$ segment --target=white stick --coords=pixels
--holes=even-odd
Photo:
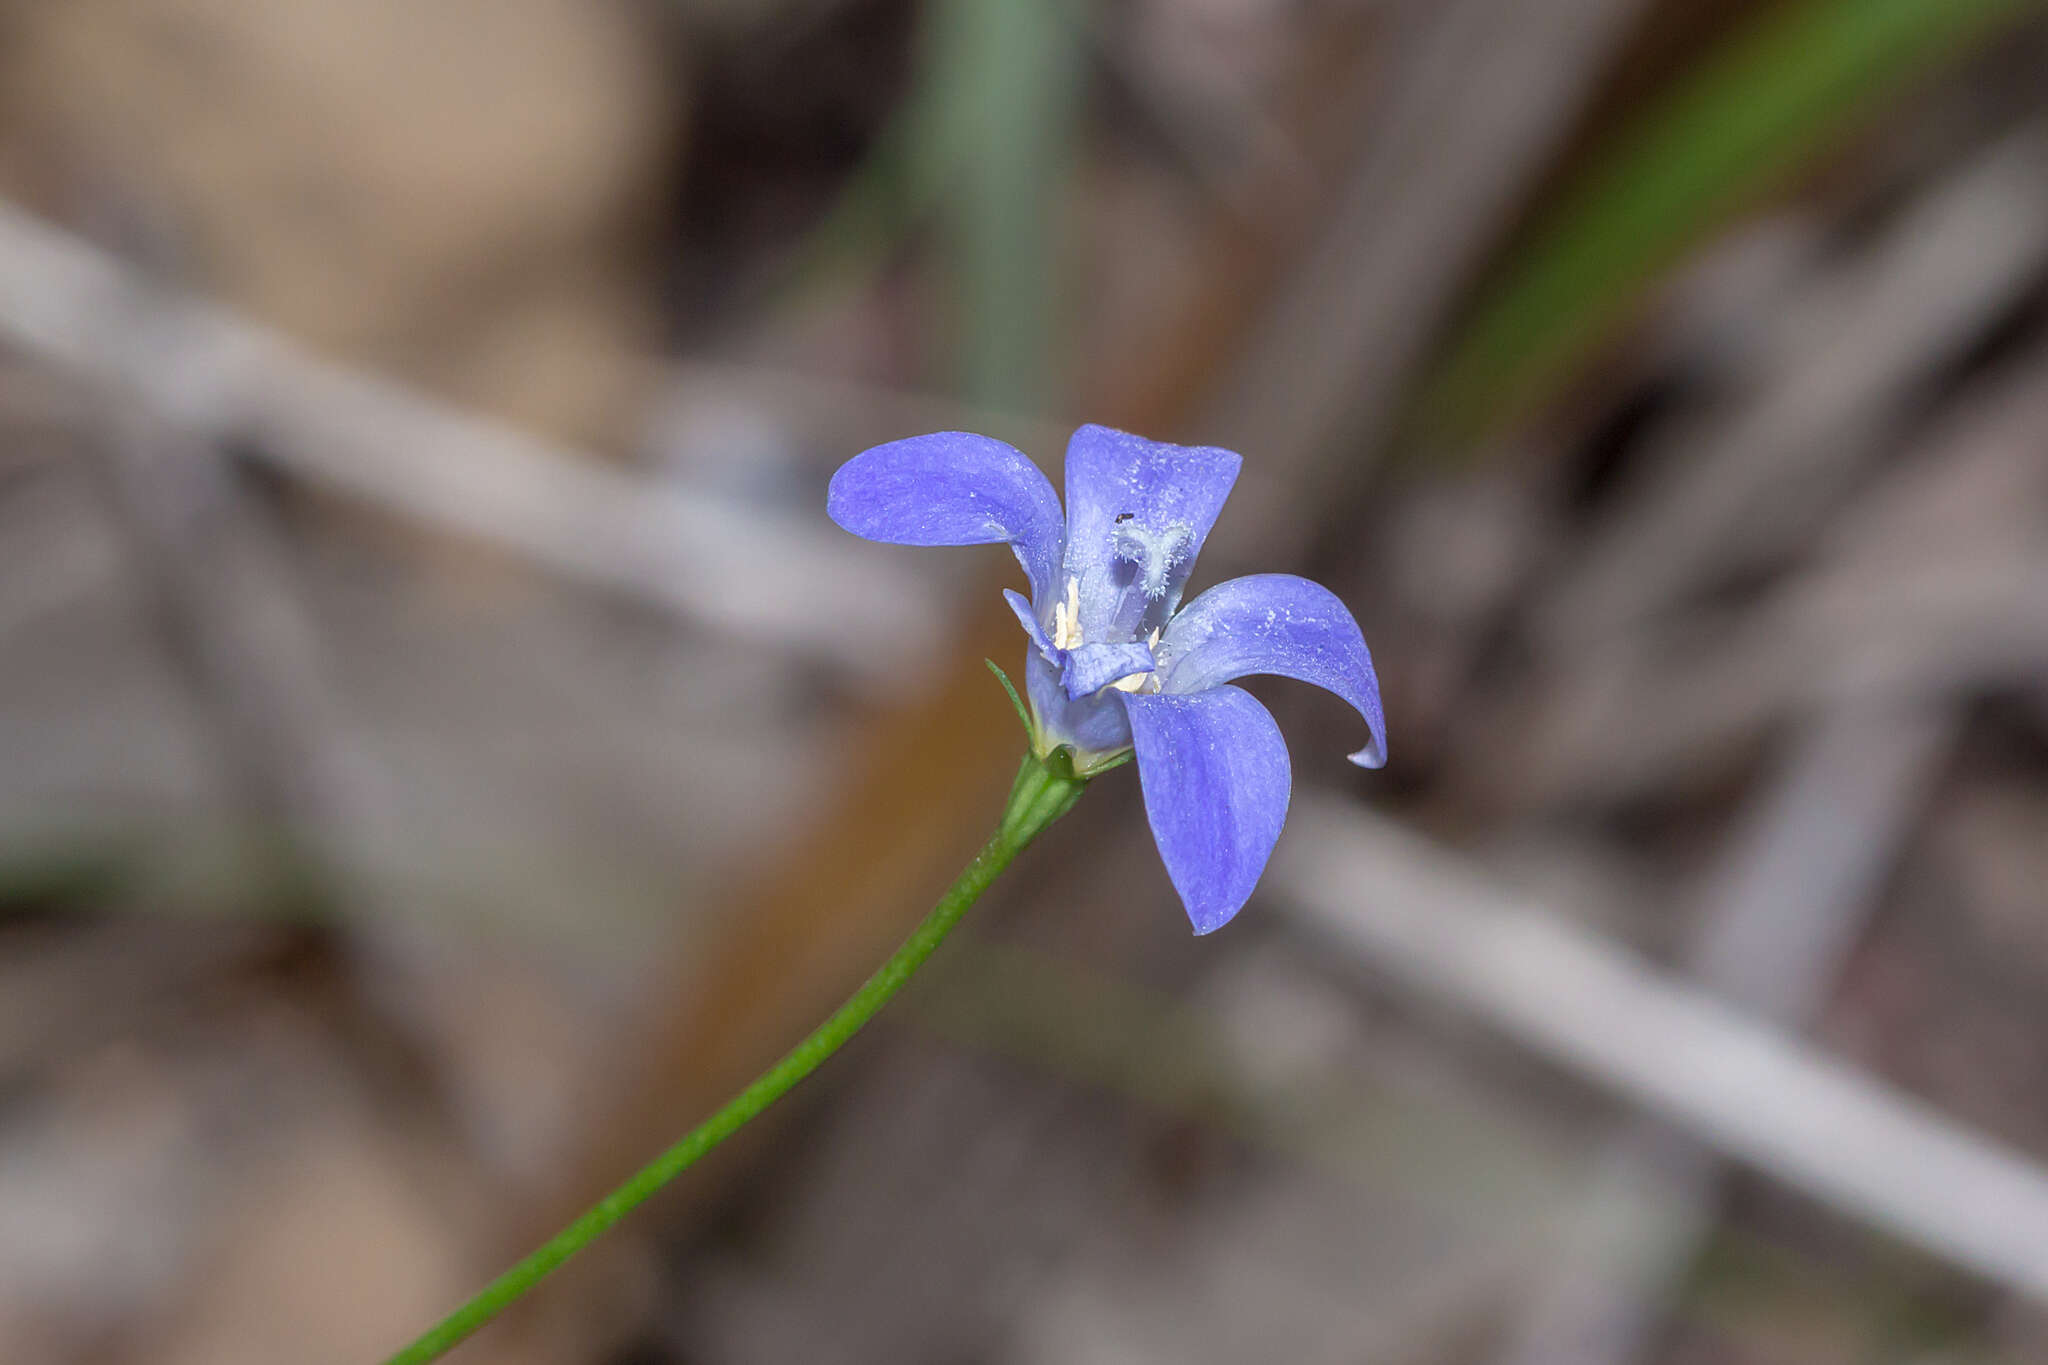
[[[1950,1121],[1925,1105],[1789,1038],[1580,929],[1492,887],[1454,855],[1328,797],[1302,797],[1269,875],[1270,885],[1305,927],[1335,946],[1417,988],[1454,999],[1541,1052],[1681,1125],[1715,1148],[1905,1239],[2041,1301],[2048,1302],[2048,1173],[2008,1148]]]
[[[923,657],[936,641],[928,597],[877,556],[819,526],[632,475],[380,379],[317,358],[291,340],[217,307],[161,293],[118,259],[0,204],[0,338],[92,379],[124,385],[146,404],[201,438],[251,440],[256,454],[298,477],[508,549],[569,577],[632,593],[691,620],[771,644],[818,653],[867,670]],[[129,362],[136,326],[149,329],[147,363]]]

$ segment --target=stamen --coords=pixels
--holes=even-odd
[[[1079,613],[1078,581],[1077,577],[1070,577],[1067,584],[1066,600],[1055,604],[1052,643],[1056,649],[1069,650],[1079,647],[1083,642]]]
[[[1160,690],[1159,676],[1155,670],[1129,675],[1108,685],[1128,693],[1149,692],[1156,692]],[[1162,630],[1156,626],[1151,632],[1147,642],[1147,647],[1156,651]]]

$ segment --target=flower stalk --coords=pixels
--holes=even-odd
[[[721,1108],[554,1236],[409,1345],[388,1358],[385,1365],[423,1365],[438,1360],[802,1081],[858,1032],[908,981],[1014,858],[1077,801],[1089,778],[1075,775],[1070,751],[1058,750],[1047,758],[1025,755],[997,829],[931,911],[899,947],[827,1020]]]

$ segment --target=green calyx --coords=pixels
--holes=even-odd
[[[998,837],[1019,849],[1068,811],[1079,798],[1089,779],[1075,774],[1070,750],[1062,747],[1048,760],[1028,752],[1020,766],[1000,823]]]

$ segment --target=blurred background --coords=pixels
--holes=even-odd
[[[0,1360],[72,1365],[374,1362],[677,1135],[820,1018],[926,909],[999,809],[1021,742],[982,657],[1021,661],[1002,550],[902,551],[855,541],[822,515],[829,472],[873,442],[948,427],[1002,436],[1056,471],[1077,421],[1242,450],[1247,464],[1193,587],[1252,569],[1311,573],[1353,605],[1385,683],[1393,763],[1355,771],[1356,717],[1312,688],[1261,680],[1295,755],[1295,811],[1259,895],[1225,933],[1192,939],[1124,771],[1096,783],[895,1007],[816,1079],[456,1357],[528,1365],[1349,1363],[1515,1365],[2048,1362],[2048,4],[1985,0],[5,0],[0,5]]]

